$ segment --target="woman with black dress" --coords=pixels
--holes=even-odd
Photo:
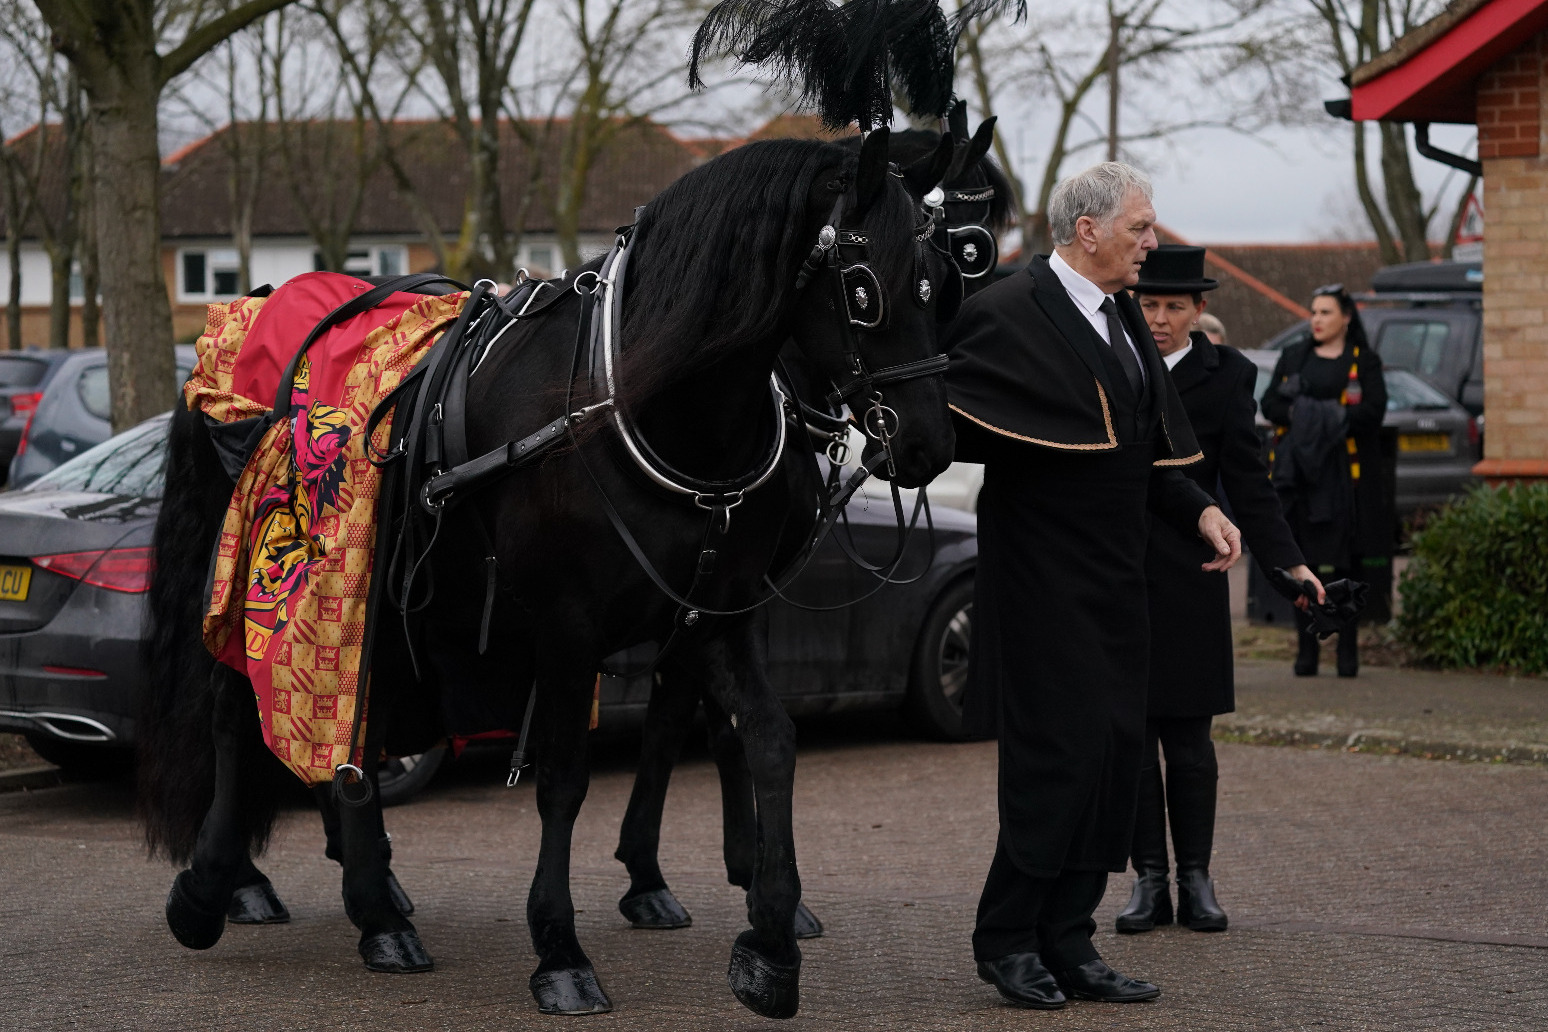
[[[1261,411],[1277,428],[1271,460],[1273,480],[1299,548],[1324,583],[1343,578],[1360,579],[1364,559],[1389,555],[1393,523],[1383,487],[1386,478],[1379,434],[1386,411],[1387,395],[1380,356],[1371,348],[1352,298],[1340,284],[1319,289],[1313,296],[1310,321],[1312,339],[1285,348],[1261,400]],[[1298,611],[1298,652],[1293,669],[1298,676],[1317,674],[1319,644],[1308,617]],[[1353,677],[1358,673],[1357,627],[1353,621],[1338,634],[1337,667],[1338,676]]]
[[[1146,732],[1131,853],[1136,878],[1131,899],[1115,921],[1119,933],[1144,932],[1173,921],[1167,845],[1168,817],[1176,866],[1176,922],[1197,931],[1223,931],[1229,922],[1215,895],[1210,869],[1215,820],[1218,767],[1211,737],[1212,717],[1234,710],[1234,670],[1229,588],[1225,580],[1202,570],[1208,546],[1160,521],[1150,522],[1145,568],[1150,629]],[[1194,432],[1204,460],[1182,468],[1198,486],[1228,504],[1254,559],[1267,572],[1284,567],[1299,581],[1318,582],[1295,543],[1269,479],[1256,426],[1255,365],[1233,348],[1215,345],[1199,328],[1206,304],[1203,294],[1219,285],[1205,274],[1205,248],[1165,243],[1148,255],[1133,290]]]

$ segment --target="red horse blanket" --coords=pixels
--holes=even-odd
[[[360,677],[380,472],[369,460],[368,444],[385,451],[392,419],[385,419],[369,442],[366,421],[378,402],[397,386],[459,313],[467,295],[429,296],[397,292],[375,308],[335,326],[315,341],[299,365],[289,406],[250,456],[230,501],[220,536],[212,591],[203,623],[204,642],[219,661],[246,675],[253,683],[264,739],[275,755],[308,784],[327,783],[341,763],[358,763],[367,706]],[[209,305],[206,331],[197,343],[198,364],[185,387],[186,403],[223,423],[268,413],[284,370],[306,336],[334,308],[370,287],[360,280],[336,273],[313,273],[294,278],[268,296]]]

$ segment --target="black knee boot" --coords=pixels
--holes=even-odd
[[[1227,928],[1227,916],[1216,900],[1209,872],[1215,820],[1218,769],[1215,763],[1212,743],[1205,742],[1208,751],[1205,762],[1184,767],[1168,762],[1167,789],[1173,843],[1177,867],[1177,922],[1197,931],[1221,931]]]
[[[1358,675],[1359,664],[1358,645],[1358,621],[1351,621],[1338,631],[1337,658],[1337,674],[1341,677],[1354,677]]]
[[[1148,932],[1158,925],[1167,925],[1173,923],[1173,910],[1169,887],[1166,839],[1166,807],[1160,765],[1142,767],[1133,843],[1131,851],[1133,866],[1137,874],[1130,900],[1116,918],[1116,930],[1121,933]]]
[[[1319,651],[1320,643],[1313,629],[1311,618],[1297,609],[1295,615],[1298,649],[1293,669],[1296,676],[1315,676],[1318,671]]]

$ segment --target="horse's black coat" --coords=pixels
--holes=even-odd
[[[664,577],[685,587],[693,580],[706,513],[650,485],[620,452],[612,430],[595,430],[535,468],[512,474],[446,514],[433,560],[434,588],[415,634],[427,645],[427,679],[451,693],[470,672],[512,713],[535,678],[536,795],[544,832],[527,914],[540,964],[530,984],[542,1010],[576,1014],[610,1007],[576,934],[568,883],[570,835],[588,781],[586,730],[595,673],[606,656],[639,642],[665,639],[681,615],[634,563],[600,509],[596,492],[604,490]],[[792,336],[823,377],[841,379],[840,325],[829,294],[794,289],[798,269],[841,196],[849,213],[844,224],[869,234],[871,260],[895,302],[887,331],[862,335],[861,351],[874,369],[936,354],[931,314],[905,302],[914,268],[917,203],[885,168],[884,132],[858,156],[826,143],[787,141],[747,146],[701,166],[652,202],[638,228],[624,308],[622,398],[657,452],[678,467],[709,478],[741,472],[768,430],[768,381],[780,346]],[[768,1016],[794,1014],[799,953],[791,929],[800,891],[792,840],[793,728],[764,676],[763,615],[758,610],[740,617],[706,617],[682,629],[669,668],[719,704],[736,727],[756,797],[757,834],[748,904],[753,927],[738,939],[731,984],[742,1002]],[[240,801],[256,737],[235,704],[213,717],[218,744],[213,804],[196,833],[191,816],[212,792],[176,776],[181,741],[154,736],[149,839],[193,860],[168,911],[175,928],[226,904],[258,831]],[[148,705],[159,714],[192,712],[215,681],[217,694],[240,699],[246,683],[186,654],[201,649],[186,598],[216,536],[225,482],[188,480],[193,466],[172,464],[158,538],[166,590],[156,594],[160,670]],[[468,384],[468,448],[475,455],[525,435],[563,412],[566,396],[592,401],[587,380],[574,380],[576,294],[508,332]],[[809,461],[792,464],[743,500],[719,546],[714,575],[694,601],[708,610],[737,608],[760,596],[765,573],[789,561],[805,541],[788,530],[814,510],[816,486]],[[429,960],[390,896],[378,808],[340,806],[346,909],[360,930],[368,967],[419,971]],[[951,461],[952,432],[939,376],[885,386],[886,402],[901,417],[893,451],[898,483],[923,484]],[[391,724],[394,701],[417,691],[394,620],[379,621],[372,684],[373,725]],[[485,536],[493,543],[501,592],[490,642],[503,664],[479,659],[467,607],[481,603]],[[202,417],[180,412],[173,422],[173,449],[197,449]],[[364,766],[374,780],[377,753],[368,739]]]

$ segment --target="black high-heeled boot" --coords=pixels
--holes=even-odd
[[[1159,925],[1170,925],[1174,919],[1169,886],[1166,838],[1166,811],[1160,766],[1142,767],[1133,844],[1131,851],[1133,865],[1137,875],[1130,900],[1117,917],[1115,925],[1118,932],[1128,934],[1146,932]]]
[[[1167,790],[1173,844],[1177,867],[1177,922],[1195,931],[1221,931],[1227,928],[1228,918],[1216,899],[1209,872],[1215,820],[1218,771],[1212,744],[1206,739],[1197,762],[1186,765],[1168,761]]]
[[[1316,676],[1318,669],[1320,643],[1312,627],[1311,618],[1299,610],[1295,610],[1298,649],[1293,668],[1295,676]]]
[[[1359,665],[1358,640],[1358,625],[1356,621],[1352,621],[1338,631],[1337,656],[1337,674],[1341,677],[1354,677],[1358,675]]]

